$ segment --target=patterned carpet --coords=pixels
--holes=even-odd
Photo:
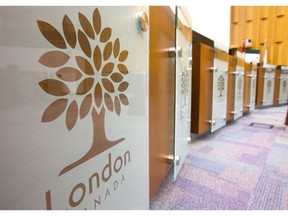
[[[191,146],[190,151],[178,176],[176,181],[172,181],[172,172],[168,175],[150,204],[150,209],[155,210],[288,210],[288,127],[284,127],[284,123],[287,110],[287,106],[281,106],[262,109],[258,109],[230,124],[214,133],[198,139]]]

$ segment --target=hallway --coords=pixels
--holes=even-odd
[[[150,209],[155,210],[288,210],[288,128],[284,126],[284,123],[287,110],[287,106],[273,107],[255,110],[214,133],[200,138],[192,143],[189,153],[179,174],[176,181],[172,181],[172,172],[168,175],[155,196],[150,203]]]

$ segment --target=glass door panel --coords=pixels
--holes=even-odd
[[[176,26],[175,30],[176,38],[175,45],[176,49],[176,76],[175,80],[176,84],[175,89],[175,131],[174,154],[174,178],[176,178],[187,155],[190,141],[190,136],[191,94],[191,87],[192,65],[192,36],[191,21],[189,16],[184,7],[178,7],[178,5],[175,9],[176,21]]]
[[[243,112],[243,96],[244,78],[244,67],[241,67],[237,65],[236,67],[236,71],[235,88],[235,106],[234,121],[243,115],[242,110]]]
[[[226,121],[227,99],[227,94],[228,74],[227,75],[228,68],[228,53],[227,56],[227,61],[222,60],[218,58],[216,58],[216,52],[221,52],[222,56],[226,54],[219,50],[215,51],[214,61],[213,76],[213,97],[212,120],[212,124],[211,132],[213,132],[226,125]]]
[[[263,100],[263,106],[265,106],[272,105],[273,103],[274,92],[275,74],[275,66],[273,69],[269,69],[271,68],[265,70],[264,83]]]
[[[2,7],[0,9],[1,30],[0,35],[0,78],[0,141],[0,174],[0,209],[41,210],[46,209],[97,210],[110,209],[149,209],[148,146],[149,82],[149,30],[148,26],[149,7],[120,7],[116,6],[102,7]],[[136,23],[141,23],[143,31],[138,31]]]

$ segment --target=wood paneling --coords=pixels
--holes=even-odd
[[[217,48],[215,48],[215,58],[223,61],[228,62],[228,54],[225,52]]]
[[[211,131],[211,127],[208,121],[212,119],[212,98],[213,74],[210,68],[214,67],[213,66],[214,54],[213,48],[208,46],[201,43],[196,43],[198,44],[193,44],[193,51],[192,56],[193,54],[192,77],[192,96],[191,119],[191,133],[198,134],[203,134]]]
[[[266,43],[268,51],[268,63],[275,65],[288,65],[288,58],[283,58],[282,55],[286,55],[284,47],[288,45],[288,31],[286,31],[288,24],[288,6],[231,6],[230,39],[230,48],[240,50],[245,39],[251,39],[251,46],[247,47],[258,50],[261,50],[260,55],[262,58],[263,54],[263,45]]]
[[[281,73],[281,69],[276,69],[275,72],[275,76],[274,91],[273,104],[275,105],[279,104],[279,99],[280,93],[279,95],[280,91],[279,93],[280,89],[280,83]]]
[[[232,48],[236,48],[242,46],[243,42],[245,38],[245,17],[243,20],[243,16],[244,18],[246,14],[245,6],[231,6],[231,13],[230,18],[231,22],[230,27],[231,28],[230,33],[230,47]]]
[[[246,22],[249,21],[253,21],[254,17],[254,15],[255,11],[253,7],[245,6],[246,14],[245,18],[246,16]]]
[[[258,40],[260,45],[266,44],[264,43],[267,42],[268,38],[268,34],[269,24],[268,19],[261,19],[259,23],[259,38]]]
[[[287,9],[288,7],[286,6],[276,6],[276,16],[278,17],[285,16],[287,13]]]
[[[226,118],[227,122],[232,121],[233,119],[233,115],[230,113],[235,111],[235,86],[236,78],[234,72],[235,74],[236,70],[237,61],[236,57],[230,56],[229,55],[228,68],[228,85],[227,90],[228,88],[227,97],[227,111]]]
[[[277,17],[275,20],[275,28],[274,32],[275,32],[274,42],[277,43],[281,43],[285,41],[285,38],[287,38],[287,31],[284,31],[286,30],[284,29],[288,27],[284,25],[287,25],[287,20],[286,16],[280,16],[282,17]]]
[[[230,48],[238,48],[239,46],[239,34],[240,30],[239,29],[239,25],[237,24],[231,24],[230,31]]]
[[[234,24],[239,22],[240,18],[240,7],[236,6],[231,6],[231,23],[232,23]]]
[[[262,106],[263,102],[263,98],[264,84],[264,80],[265,72],[263,68],[261,67],[259,67],[257,71],[257,75],[256,90],[256,106]]]
[[[265,6],[260,6],[260,19],[267,19],[269,16],[269,7]]]
[[[173,155],[174,135],[174,115],[175,67],[175,58],[169,58],[168,49],[175,46],[175,31],[174,27],[175,23],[175,16],[169,7],[152,6],[150,9],[150,44],[149,83],[149,137],[150,173],[150,198],[152,198],[172,166],[167,163],[166,156]]]

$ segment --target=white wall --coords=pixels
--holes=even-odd
[[[230,3],[223,1],[224,2],[216,1],[211,1],[201,0],[201,3],[198,1],[187,6],[189,12],[192,20],[192,29],[197,32],[213,40],[217,43],[223,44],[228,49],[230,41]]]

